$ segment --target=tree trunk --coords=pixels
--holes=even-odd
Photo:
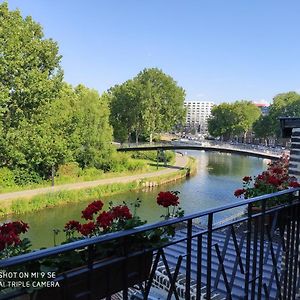
[[[152,143],[153,135],[151,132],[149,138],[150,143]]]
[[[55,183],[54,179],[55,181],[54,177],[55,179],[55,170],[54,166],[52,166],[51,171],[51,184],[53,187]]]
[[[244,132],[243,137],[243,142],[246,143],[247,141],[247,132]]]
[[[139,139],[139,135],[137,131],[135,132],[136,144],[137,145],[138,145]]]

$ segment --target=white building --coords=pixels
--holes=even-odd
[[[214,105],[214,103],[213,102],[201,101],[186,101],[185,100],[184,105],[186,108],[186,126],[190,128],[195,128],[198,132],[203,133],[207,133],[207,121],[211,114],[211,110]]]

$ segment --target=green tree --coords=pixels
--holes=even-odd
[[[208,121],[208,130],[211,135],[216,137],[219,136],[223,138],[221,139],[228,140],[234,136],[241,135],[245,136],[251,129],[254,122],[259,118],[260,114],[260,110],[251,102],[241,100],[243,101],[237,101],[233,103],[223,103],[213,108],[210,119]]]
[[[261,114],[261,112],[259,108],[255,106],[252,102],[248,101],[240,100],[242,101],[237,101],[233,103],[233,110],[236,115],[235,119],[235,123],[233,127],[233,133],[236,135],[240,135],[242,134],[245,138],[247,134],[252,128],[254,122],[258,120]]]
[[[273,98],[273,102],[270,107],[269,114],[270,117],[272,122],[272,132],[274,136],[280,137],[281,132],[280,129],[280,125],[279,118],[282,117],[296,117],[300,116],[300,96],[298,93],[294,92],[289,92],[285,93],[282,93],[277,95]]]
[[[221,137],[223,141],[224,140],[227,140],[231,138],[234,133],[234,128],[237,116],[233,109],[233,105],[229,103],[221,103],[221,104],[213,107],[212,109],[210,118],[208,120],[208,130],[210,135],[214,137]]]
[[[115,86],[109,90],[110,102],[110,111],[111,109],[110,121],[113,127],[115,139],[121,142],[129,141],[131,133],[134,132],[135,134],[137,144],[139,137],[142,132],[143,128],[143,121],[142,92],[142,88],[138,81],[134,80],[128,80],[122,84]]]
[[[58,53],[58,47],[56,43],[50,39],[45,39],[43,34],[42,27],[30,17],[23,18],[18,10],[9,12],[7,3],[5,2],[0,5],[0,110],[2,117],[4,130],[13,127],[17,128],[19,123],[25,119],[30,120],[32,116],[38,113],[44,104],[52,101],[58,96],[62,81],[62,72],[59,64],[62,57]]]
[[[156,68],[145,69],[134,78],[114,87],[109,90],[111,101],[111,124],[113,125],[115,138],[122,142],[129,139],[130,135],[134,132],[137,143],[140,135],[146,135],[150,137],[150,143],[152,140],[153,134],[171,130],[174,126],[182,123],[185,115],[185,110],[183,105],[185,94],[184,90],[169,76],[165,74],[160,70]]]
[[[256,137],[266,139],[273,136],[273,132],[274,128],[273,127],[273,123],[271,118],[269,115],[263,116],[261,115],[259,119],[253,124],[253,130],[255,134]]]
[[[148,134],[150,138],[150,143],[152,141],[153,134],[171,130],[175,126],[180,124],[184,121],[185,113],[184,105],[185,92],[183,88],[179,87],[174,79],[156,68],[151,68],[149,69],[145,69],[137,75],[135,79],[141,84],[142,90],[142,98],[143,116],[144,132]]]
[[[86,167],[107,168],[108,161],[111,157],[113,150],[111,143],[112,143],[112,129],[109,123],[109,98],[106,93],[100,97],[97,91],[86,88],[81,85],[75,88],[76,100],[72,103],[73,109],[72,121],[70,125],[69,147],[73,155],[74,159],[82,168]]]
[[[61,87],[63,75],[59,64],[61,57],[58,53],[58,45],[50,39],[45,39],[40,25],[33,21],[31,17],[23,18],[18,10],[14,11],[9,11],[7,3],[0,4],[0,112],[1,118],[0,133],[1,164],[12,168],[43,169],[41,161],[48,165],[46,152],[52,151],[56,152],[55,147],[50,148],[48,143],[51,139],[52,133],[55,134],[46,121],[47,118],[41,117],[59,94]]]
[[[31,17],[22,18],[20,11],[8,11],[7,2],[0,4],[0,112],[1,116],[0,127],[0,157],[2,166],[6,166],[20,176],[20,182],[25,182],[27,172],[29,178],[49,178],[53,167],[57,168],[61,164],[68,162],[76,162],[82,167],[92,167],[108,169],[113,151],[111,144],[112,140],[112,130],[109,124],[109,97],[105,94],[100,97],[98,93],[81,85],[74,88],[62,82],[63,75],[59,64],[61,57],[58,53],[58,45],[50,39],[45,39],[40,25],[34,22]]]

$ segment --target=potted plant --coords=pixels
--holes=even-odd
[[[267,170],[258,175],[253,177],[249,176],[245,176],[243,179],[243,187],[235,191],[234,194],[237,197],[244,197],[244,199],[252,198],[254,197],[277,192],[290,188],[300,187],[300,185],[295,177],[288,175],[289,156],[283,154],[279,159],[268,164]],[[288,199],[286,195],[283,195],[279,197],[274,197],[266,202],[266,209],[282,204],[286,203]],[[253,213],[259,213],[262,211],[261,202],[257,201],[258,202],[253,203],[252,210]],[[268,213],[265,217],[265,224],[272,226],[273,220],[273,215]],[[284,212],[286,213],[281,213],[281,215],[291,215],[289,210]],[[256,218],[257,221],[260,222],[261,218]]]

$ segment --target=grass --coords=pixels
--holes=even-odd
[[[146,168],[139,169],[137,170],[117,172],[110,172],[104,173],[100,175],[94,176],[90,176],[68,177],[55,177],[55,185],[59,185],[71,183],[76,183],[95,180],[113,178],[123,176],[137,175],[138,174],[155,172],[164,169],[163,163],[159,163],[158,167],[153,161],[144,159],[135,159],[136,161],[140,161],[146,163]],[[1,188],[0,193],[6,193],[33,189],[47,187],[51,187],[51,180],[47,180],[40,183],[33,184],[21,186],[16,186]],[[170,164],[174,165],[176,159],[173,159]]]
[[[94,200],[106,196],[114,194],[143,188],[143,184],[146,180],[147,179],[141,181],[135,181],[128,183],[115,183],[107,185],[103,185],[91,188],[76,190],[69,190],[37,195],[29,199],[25,198],[4,201],[0,209],[0,215],[15,214],[21,214],[26,212],[37,211],[44,208],[67,204],[73,202],[78,202],[86,200]],[[184,169],[175,171],[169,174],[147,178],[148,181],[155,182],[159,185],[176,179],[185,177],[188,173],[192,174],[193,170],[196,170],[196,160],[190,157],[187,167]]]

